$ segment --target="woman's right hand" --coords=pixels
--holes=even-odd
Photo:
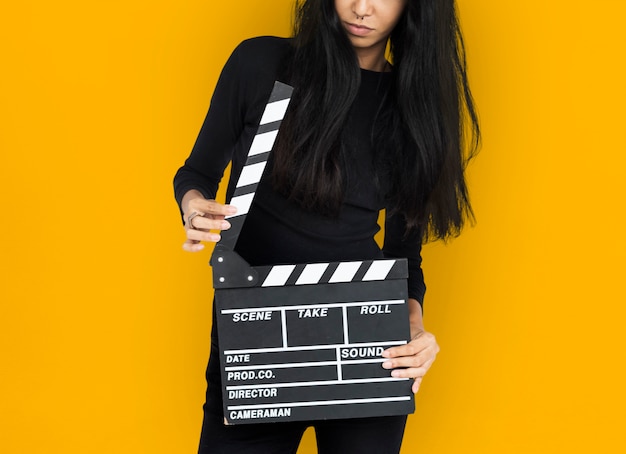
[[[190,252],[196,252],[204,249],[204,245],[200,242],[218,242],[221,238],[220,234],[211,231],[220,230],[218,231],[230,229],[230,223],[225,220],[225,216],[235,214],[237,210],[234,206],[222,204],[213,200],[207,200],[197,191],[192,190],[187,193],[183,199],[185,229],[187,238],[183,245],[183,249]]]

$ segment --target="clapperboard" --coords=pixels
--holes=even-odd
[[[285,421],[331,419],[408,414],[415,411],[410,379],[391,378],[390,371],[381,367],[383,349],[407,343],[409,335],[406,279],[408,275],[406,259],[297,264],[252,267],[233,250],[251,204],[289,102],[292,90],[289,86],[276,81],[230,203],[238,208],[237,214],[228,218],[232,228],[224,232],[211,257],[221,359],[225,424],[238,424]]]

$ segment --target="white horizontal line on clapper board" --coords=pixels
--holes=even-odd
[[[406,300],[382,300],[380,301],[367,301],[343,303],[322,303],[305,305],[283,306],[274,306],[236,309],[227,309],[221,310],[221,314],[230,314],[244,312],[278,311],[286,310],[290,311],[303,309],[324,308],[351,307],[378,305],[394,305],[405,304]]]
[[[248,389],[271,388],[285,388],[307,386],[321,386],[354,384],[373,383],[411,380],[411,378],[381,377],[383,378],[371,378],[342,380],[325,380],[305,382],[270,383],[246,385],[231,385],[226,387],[227,390],[241,390]]]
[[[387,346],[403,345],[407,344],[407,340],[400,340],[396,341],[372,342],[366,343],[334,344],[319,344],[307,346],[281,347],[262,348],[252,349],[230,350],[225,350],[224,355],[233,354],[258,353],[284,352],[287,351],[303,351],[312,350],[345,348],[364,347]]]
[[[272,408],[295,407],[322,406],[320,405],[337,405],[354,404],[371,403],[394,402],[411,400],[411,396],[402,396],[398,397],[376,398],[354,399],[326,401],[293,402],[287,403],[269,404],[265,405],[261,404],[257,405],[247,405],[229,406],[227,410],[244,410],[262,408]]]

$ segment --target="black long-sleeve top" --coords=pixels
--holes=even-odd
[[[254,201],[245,221],[235,249],[252,266],[266,265],[407,257],[409,265],[409,296],[423,302],[425,287],[421,264],[421,238],[418,232],[406,236],[402,216],[386,216],[383,251],[373,239],[380,227],[377,222],[379,211],[385,208],[385,198],[380,185],[374,184],[374,149],[370,140],[374,118],[390,82],[391,74],[361,70],[361,85],[343,133],[346,144],[342,170],[345,183],[345,195],[339,216],[329,217],[306,211],[274,190],[268,180],[269,165],[257,189]],[[290,50],[289,40],[275,37],[262,37],[245,41],[236,48],[223,69],[213,95],[209,110],[190,156],[178,171],[174,180],[175,196],[180,206],[184,194],[191,189],[199,190],[207,199],[214,199],[226,166],[232,160],[231,176],[227,190],[227,204],[231,197],[274,83],[283,73],[283,66]]]

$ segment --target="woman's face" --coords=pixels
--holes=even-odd
[[[335,0],[335,8],[339,18],[352,44],[357,51],[369,49],[379,51],[385,48],[387,40],[403,12],[407,0]]]

